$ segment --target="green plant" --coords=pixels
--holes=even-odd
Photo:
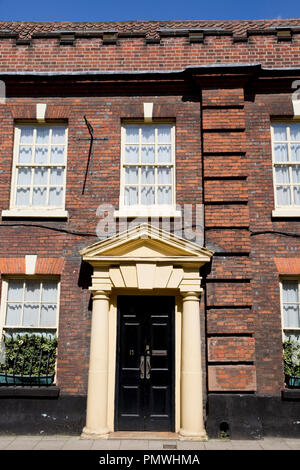
[[[5,351],[5,362],[0,365],[0,372],[9,374],[22,375],[30,375],[34,376],[43,375],[51,375],[55,373],[55,368],[57,349],[57,338],[46,337],[42,335],[34,334],[18,334],[16,335],[4,334],[3,340]]]
[[[300,376],[300,342],[291,340],[287,340],[283,342],[283,350],[284,368],[284,372],[286,376]]]

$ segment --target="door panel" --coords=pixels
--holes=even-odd
[[[138,296],[119,296],[118,301],[118,338],[117,365],[115,426],[117,430],[172,431],[174,427],[174,309],[175,301],[174,297]]]

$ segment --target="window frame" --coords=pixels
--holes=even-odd
[[[291,332],[295,331],[299,331],[299,336],[300,334],[300,325],[299,327],[291,328],[287,327],[287,329],[284,325],[284,313],[283,304],[284,306],[283,297],[283,282],[286,281],[296,281],[298,284],[298,300],[297,304],[299,305],[299,312],[300,310],[300,277],[298,276],[292,275],[290,276],[284,276],[280,278],[280,304],[282,335],[282,339],[283,343],[286,340],[285,335],[285,331],[291,331]]]
[[[49,217],[68,218],[68,213],[65,209],[66,201],[67,179],[68,140],[68,122],[56,121],[46,122],[40,123],[36,121],[16,121],[14,127],[14,134],[13,155],[11,173],[10,201],[9,210],[2,210],[2,217],[12,217],[16,216],[27,217]],[[32,205],[24,206],[20,206],[16,205],[17,187],[17,169],[21,166],[35,168],[39,167],[50,168],[64,168],[63,185],[62,183],[63,191],[62,202],[61,206],[36,206]],[[50,128],[57,127],[65,127],[64,164],[50,164],[50,162],[45,164],[36,164],[32,163],[28,164],[19,164],[18,160],[19,156],[19,152],[21,132],[21,127],[34,127],[35,129],[39,127],[46,127]],[[50,173],[48,170],[47,185],[42,185],[46,187],[49,194],[50,182]],[[32,194],[33,182],[31,174],[30,191]],[[33,143],[31,148],[35,148],[35,143]],[[49,149],[51,144],[49,143]]]
[[[16,331],[24,330],[24,332],[37,331],[51,331],[55,332],[55,333],[58,338],[59,328],[60,302],[60,298],[61,280],[59,276],[55,275],[10,275],[2,278],[1,300],[0,315],[0,331],[1,339],[5,330]],[[26,283],[26,282],[31,280],[48,281],[55,281],[57,282],[56,325],[50,327],[40,326],[36,327],[28,326],[6,326],[7,299],[8,293],[8,288],[10,280],[21,280]],[[24,304],[23,300],[21,304]]]
[[[272,165],[273,188],[274,200],[274,209],[272,212],[272,217],[300,217],[300,205],[289,204],[291,205],[279,205],[277,202],[277,194],[276,187],[281,185],[276,185],[276,174],[275,169],[276,165],[286,165],[289,169],[290,183],[283,185],[292,187],[294,186],[292,182],[291,175],[291,169],[293,165],[300,165],[300,161],[292,162],[291,157],[290,146],[292,142],[290,138],[290,125],[300,123],[300,119],[281,119],[272,119],[270,124],[271,138]],[[288,140],[283,142],[287,144],[288,148],[288,161],[280,163],[275,161],[275,146],[274,131],[274,124],[283,124],[287,126],[288,130],[287,134]],[[294,199],[293,192],[291,190],[291,199]]]
[[[143,216],[180,217],[182,212],[176,210],[176,124],[174,120],[163,120],[147,122],[140,120],[125,120],[121,122],[121,140],[120,163],[120,185],[119,210],[114,212],[115,217],[123,216],[127,217]],[[125,196],[125,187],[129,185],[125,183],[125,168],[129,166],[137,167],[150,166],[156,168],[165,166],[166,167],[170,167],[172,172],[171,183],[166,185],[172,187],[172,199],[171,204],[160,204],[156,203],[151,205],[140,204],[132,205],[126,205],[124,200]],[[129,125],[139,125],[139,134],[141,131],[141,126],[148,126],[171,125],[171,163],[160,163],[156,162],[152,163],[141,163],[140,158],[142,144],[139,138],[139,144],[138,142],[139,152],[139,162],[130,164],[125,162],[126,128]],[[148,186],[142,184],[139,171],[139,181],[136,185],[139,189],[143,186]],[[156,170],[154,174],[155,181],[152,185],[156,188],[160,185],[157,183]],[[155,148],[158,144],[155,138]]]

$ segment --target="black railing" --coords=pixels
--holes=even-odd
[[[57,342],[56,338],[46,337],[42,334],[25,334],[5,334],[3,339],[4,349],[3,359],[0,365],[0,385],[11,386],[49,386],[53,384],[55,373],[55,367],[57,346]]]

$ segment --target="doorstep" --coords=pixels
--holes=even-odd
[[[179,434],[178,433],[168,432],[153,432],[145,431],[147,432],[133,431],[119,431],[117,432],[113,432],[109,434],[108,439],[116,439],[120,440],[124,439],[128,440],[129,439],[154,440],[179,440],[180,438]]]

